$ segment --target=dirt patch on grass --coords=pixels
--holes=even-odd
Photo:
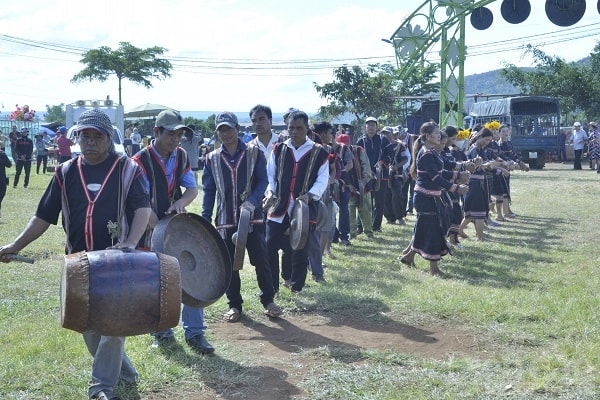
[[[370,350],[390,350],[429,359],[445,359],[452,356],[474,359],[489,358],[484,346],[472,333],[446,327],[424,327],[407,325],[388,318],[381,320],[378,316],[357,318],[303,314],[286,314],[283,319],[252,319],[245,315],[238,323],[212,323],[209,330],[217,349],[215,356],[219,356],[219,346],[225,343],[232,348],[238,348],[246,354],[251,354],[254,365],[244,372],[249,382],[245,388],[238,382],[229,387],[212,387],[214,394],[185,394],[186,399],[200,400],[217,398],[224,399],[271,400],[292,399],[304,399],[309,397],[300,384],[315,373],[323,362],[322,354],[349,363],[366,361],[364,352]],[[166,398],[152,395],[144,398],[152,400]],[[319,352],[316,356],[311,355],[311,350]]]

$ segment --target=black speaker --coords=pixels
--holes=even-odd
[[[564,27],[573,25],[581,19],[585,13],[586,8],[586,4],[585,0],[546,0],[545,7],[546,14],[549,20],[556,25]]]
[[[506,21],[512,24],[518,24],[523,22],[527,19],[530,14],[531,10],[531,6],[529,0],[504,0],[501,6],[501,13],[505,21]]]
[[[480,30],[484,30],[488,28],[492,25],[493,19],[493,14],[488,8],[484,7],[478,7],[471,12],[470,19],[471,23],[474,28]]]

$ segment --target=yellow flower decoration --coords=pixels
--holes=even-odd
[[[493,130],[497,130],[500,128],[501,124],[497,121],[490,121],[484,125],[484,127],[493,131]]]
[[[457,135],[456,140],[465,140],[469,138],[471,133],[470,130],[466,129],[464,130],[460,130]]]

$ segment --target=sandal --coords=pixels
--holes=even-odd
[[[283,311],[280,307],[275,304],[276,303],[270,302],[265,308],[264,314],[272,318],[276,318],[282,315]]]
[[[223,319],[228,322],[234,323],[239,321],[241,317],[241,311],[236,308],[233,307],[229,309],[229,311],[223,314]]]

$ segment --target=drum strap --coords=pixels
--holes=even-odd
[[[242,202],[246,201],[251,191],[251,187],[254,175],[254,170],[259,149],[253,146],[247,148],[246,155],[247,167],[246,172],[247,170],[247,184],[245,190],[241,195],[240,198]]]
[[[212,152],[207,156],[211,166],[216,188],[219,195],[221,199],[225,199],[225,188],[224,179],[221,167],[221,149],[216,151]],[[215,225],[219,226],[225,223],[226,217],[225,213],[218,213],[219,220],[215,221]],[[223,236],[223,232],[220,232],[222,236]]]

